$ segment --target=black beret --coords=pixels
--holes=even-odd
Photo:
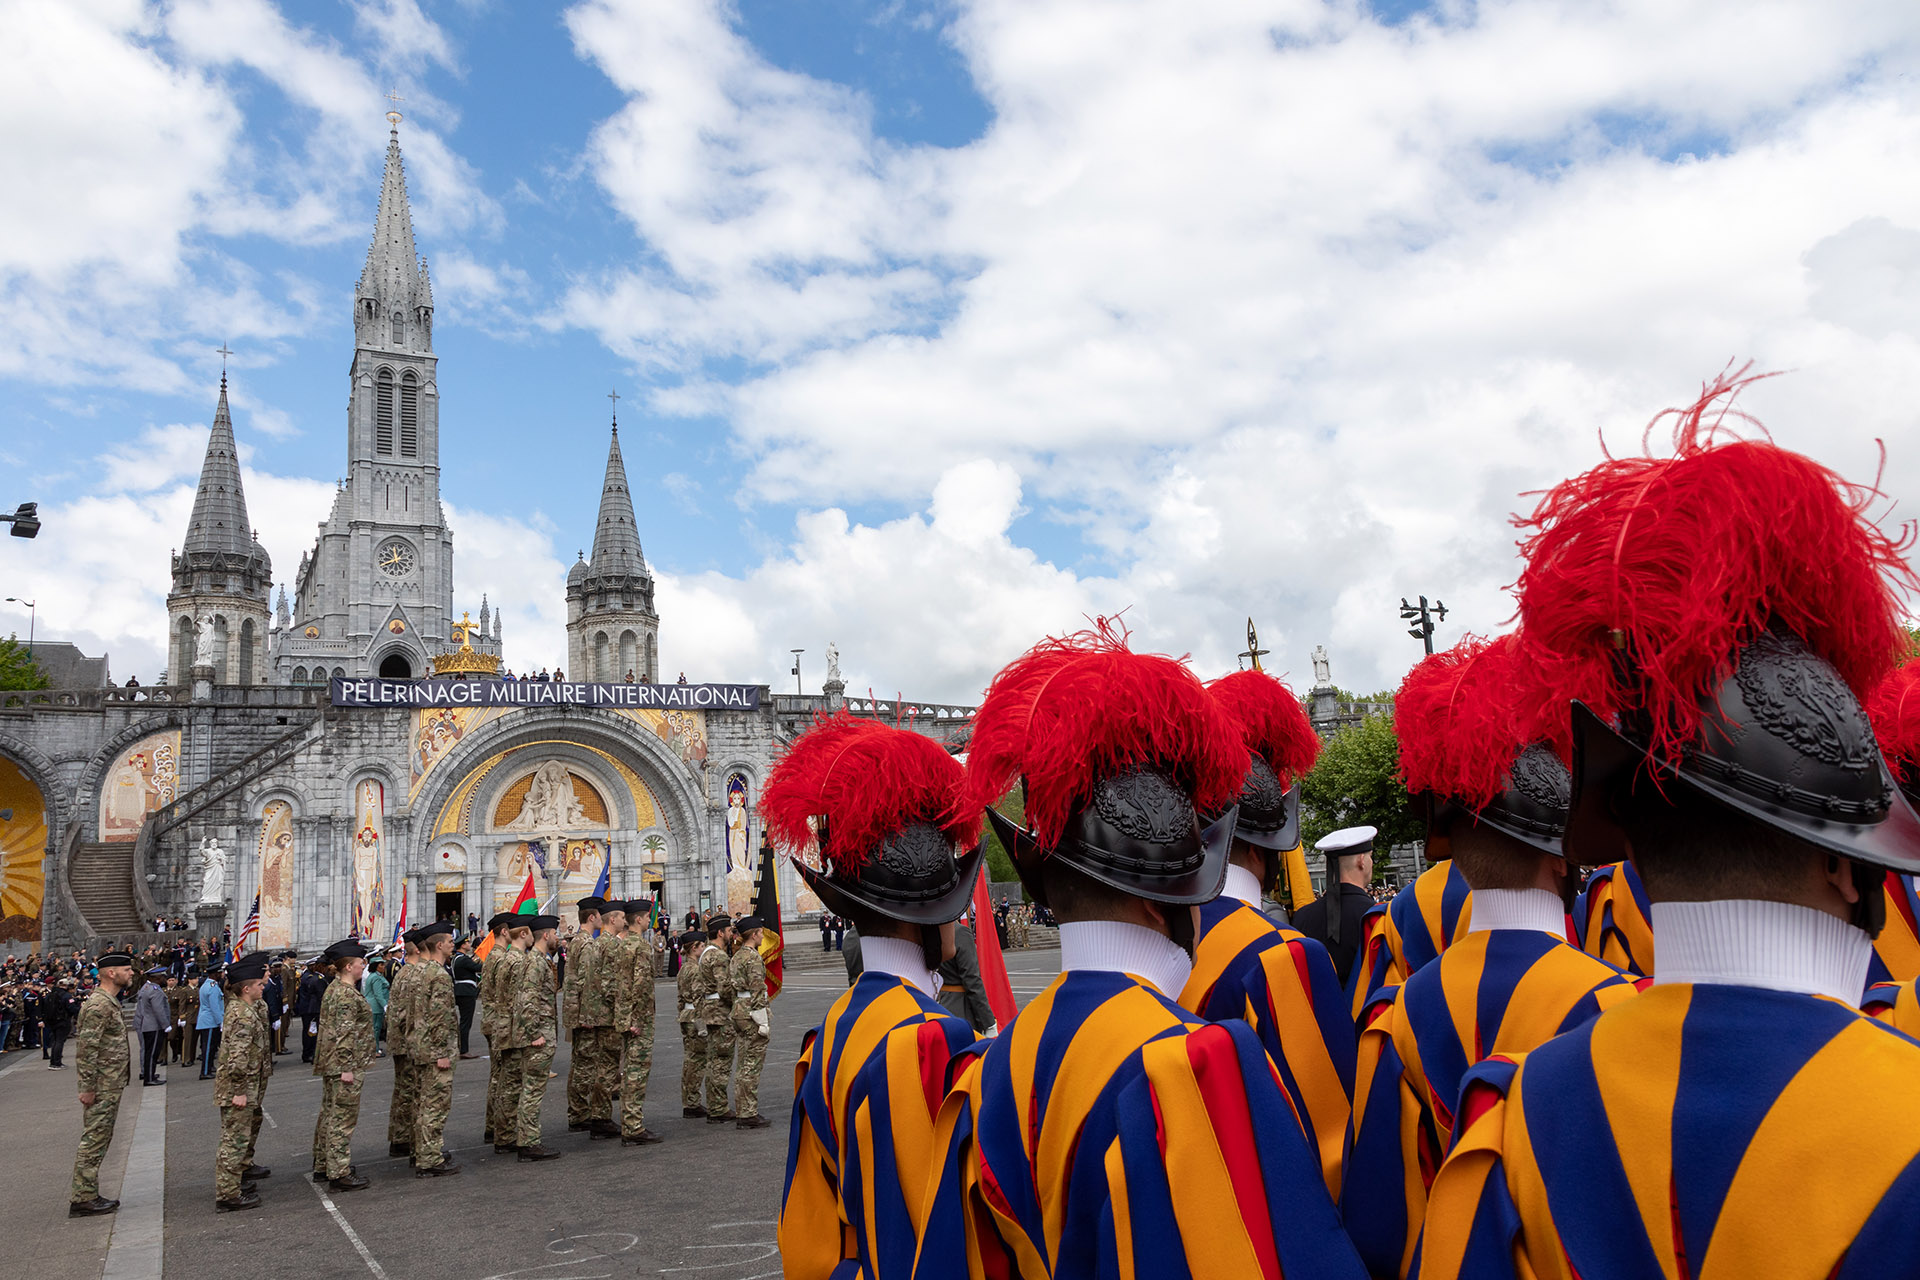
[[[560,917],[552,915],[535,915],[525,918],[527,925],[535,932],[557,929],[561,923]]]
[[[96,966],[102,968],[114,966],[132,966],[133,958],[130,952],[122,951],[110,951],[96,958]]]
[[[730,917],[723,913],[711,916],[707,922],[707,933],[716,934],[732,925]]]
[[[350,937],[330,945],[323,954],[323,959],[336,960],[348,958],[364,958],[369,953],[357,937]]]
[[[512,923],[518,918],[514,912],[501,912],[496,914],[488,921],[488,928],[490,932]]]
[[[707,941],[707,936],[702,930],[688,930],[681,935],[679,941],[682,946],[701,943]]]
[[[750,914],[740,918],[734,925],[735,929],[742,934],[764,927],[764,921],[757,915]]]
[[[227,971],[227,979],[230,985],[265,978],[269,960],[265,953],[253,952],[229,964]]]
[[[593,912],[605,910],[609,905],[608,901],[597,896],[589,896],[581,898],[576,905],[578,912],[582,915]]]

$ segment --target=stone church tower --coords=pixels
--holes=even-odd
[[[579,559],[567,575],[568,676],[575,681],[624,683],[630,671],[638,683],[659,683],[654,582],[643,557],[615,422],[613,429],[591,560]]]
[[[355,350],[350,372],[347,476],[312,551],[302,557],[289,624],[277,629],[271,659],[277,682],[319,683],[332,675],[408,678],[428,674],[430,656],[451,648],[450,627],[460,619],[453,607],[453,548],[440,502],[437,366],[432,344],[433,301],[427,265],[417,256],[398,136],[399,113],[389,113],[390,139],[374,233],[354,302]],[[497,654],[498,639],[475,635],[475,648]]]
[[[215,684],[267,684],[267,645],[272,576],[270,558],[255,538],[248,518],[223,372],[217,407],[187,533],[181,549],[172,556],[172,585],[167,598],[169,621],[168,680],[181,686],[190,682],[201,626],[210,627]]]

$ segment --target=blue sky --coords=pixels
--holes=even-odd
[[[1886,4],[1256,3],[1216,6],[1076,0],[588,0],[563,8],[474,0],[364,0],[277,7],[267,0],[23,0],[0,15],[0,157],[19,178],[0,197],[0,462],[50,517],[41,541],[0,545],[0,594],[40,599],[40,630],[113,652],[116,675],[158,673],[168,545],[178,540],[227,342],[250,500],[280,578],[289,579],[343,463],[350,296],[373,219],[389,89],[398,91],[419,243],[435,274],[444,496],[453,506],[459,605],[506,601],[510,661],[533,666],[560,656],[564,568],[590,539],[613,387],[646,550],[661,580],[663,663],[699,678],[779,680],[789,649],[838,643],[851,685],[961,700],[1040,633],[1122,610],[1146,643],[1228,670],[1251,613],[1291,674],[1323,643],[1342,685],[1388,685],[1419,655],[1393,613],[1400,595],[1441,595],[1454,608],[1442,641],[1504,625],[1520,496],[1592,463],[1733,358],[1794,371],[1756,391],[1753,406],[1779,437],[1859,475],[1890,445],[1889,492],[1910,478],[1920,309],[1920,108],[1913,76],[1920,17]]]

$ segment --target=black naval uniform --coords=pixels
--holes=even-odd
[[[1292,923],[1295,929],[1326,946],[1334,965],[1338,979],[1343,986],[1347,983],[1363,939],[1365,913],[1375,904],[1373,898],[1359,886],[1337,881],[1328,894],[1294,911]],[[1330,903],[1334,891],[1338,892],[1339,902],[1337,938],[1330,935],[1336,931],[1329,929]]]

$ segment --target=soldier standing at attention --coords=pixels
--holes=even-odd
[[[371,1008],[357,986],[366,965],[366,950],[355,937],[330,945],[322,958],[333,967],[334,979],[325,990],[319,1014],[314,1073],[322,1078],[323,1093],[315,1136],[314,1180],[326,1180],[333,1191],[346,1192],[367,1188],[369,1179],[357,1174],[351,1163],[351,1140],[358,1118],[365,1073],[373,1059],[375,1049]]]
[[[733,1063],[735,1039],[731,1017],[732,995],[729,956],[734,938],[731,918],[717,913],[708,920],[708,942],[699,957],[695,1019],[705,1025],[705,1105],[708,1124],[719,1124],[738,1118],[728,1110],[728,1089]]]
[[[556,1051],[557,1029],[555,1002],[557,986],[553,956],[558,947],[555,934],[560,921],[557,916],[537,915],[528,918],[531,942],[514,969],[511,1042],[517,1046],[519,1084],[515,1118],[515,1145],[520,1161],[540,1161],[558,1158],[563,1153],[546,1149],[541,1143],[541,1109],[548,1081],[548,1071]]]
[[[416,946],[413,932],[402,934],[402,962],[391,981],[386,1009],[386,1031],[394,1078],[388,1125],[389,1155],[393,1157],[411,1156],[415,1105],[415,1079],[411,1061],[411,1040],[415,1003],[414,995],[421,969],[416,960]]]
[[[700,929],[689,929],[679,939],[680,963],[677,978],[677,992],[679,1003],[679,1022],[683,1038],[683,1063],[682,1086],[683,1118],[702,1118],[706,1115],[701,1092],[704,1075],[707,1043],[704,1023],[696,1017],[698,996],[698,970],[696,953],[706,941],[706,934]]]
[[[646,918],[650,905],[645,899],[609,904],[607,919],[613,924],[618,962],[611,965],[614,1030],[620,1041],[621,1144],[641,1145],[663,1141],[660,1136],[644,1126],[644,1100],[649,1079],[654,1041],[655,997],[655,954],[649,931],[633,929],[633,922]]]
[[[446,966],[453,952],[453,924],[448,921],[439,921],[416,930],[417,965],[421,972],[413,989],[413,1020],[409,1044],[415,1082],[412,1146],[415,1177],[451,1176],[460,1173],[460,1167],[449,1159],[443,1144],[444,1129],[450,1109],[454,1062],[458,1052],[459,1017],[453,981]]]
[[[197,1043],[196,1024],[198,1009],[197,970],[193,970],[169,992],[174,1018],[173,1047],[174,1061],[180,1065],[192,1065],[195,1061],[195,1051]]]
[[[608,904],[599,897],[587,897],[577,904],[580,929],[568,946],[562,997],[562,1017],[572,1041],[567,1088],[567,1110],[569,1131],[589,1131],[594,1138],[614,1138],[619,1131],[612,1121],[613,1073],[619,1066],[607,977],[601,951],[610,938],[593,936],[602,926],[602,912]]]
[[[258,1134],[264,1118],[263,1095],[272,1072],[271,1027],[264,1002],[268,957],[263,953],[256,953],[260,961],[259,978],[261,995],[252,1001],[229,999],[224,1007],[222,1037],[223,1042],[240,1022],[254,1023],[253,1031],[266,1046],[251,1080],[242,1081],[238,1090],[247,1096],[243,1151],[240,1158],[242,1179],[249,1184],[270,1175],[271,1170],[253,1165],[253,1159]],[[239,990],[230,973],[227,984],[230,992]]]
[[[125,952],[108,952],[97,959],[99,985],[87,996],[81,1007],[76,1037],[75,1056],[79,1102],[83,1109],[83,1128],[74,1168],[69,1214],[73,1217],[112,1213],[120,1202],[103,1198],[98,1193],[98,1170],[112,1138],[122,1092],[130,1082],[130,1054],[118,997],[133,979],[132,956]]]
[[[738,921],[736,950],[729,966],[729,982],[734,995],[730,1010],[732,1024],[739,1046],[739,1063],[735,1089],[736,1128],[743,1129],[769,1128],[771,1122],[759,1114],[757,1099],[759,1081],[770,1037],[770,1017],[765,964],[757,946],[763,925],[759,917],[750,914]]]
[[[227,969],[228,1007],[214,1079],[213,1095],[221,1115],[221,1132],[216,1160],[216,1210],[222,1212],[253,1209],[262,1203],[251,1182],[246,1181],[258,1087],[271,1060],[271,1044],[269,1027],[253,1010],[264,992],[267,957],[258,951],[231,964]]]
[[[499,1075],[491,1113],[494,1145],[496,1154],[510,1154],[517,1150],[518,1108],[525,1061],[526,1039],[520,1035],[514,1016],[514,1005],[522,968],[526,963],[531,950],[533,916],[509,913],[503,929],[508,941],[509,949],[494,979],[498,1010],[494,1016],[494,1026],[497,1033],[493,1051],[500,1057]]]
[[[515,918],[513,913],[496,913],[488,923],[494,942],[481,966],[480,993],[480,1012],[481,1030],[489,1045],[489,1075],[486,1101],[484,1143],[496,1143],[500,1082],[504,1056],[504,1021],[501,1015],[504,1001],[499,986],[501,976],[507,969],[514,953],[509,936],[509,926]]]

